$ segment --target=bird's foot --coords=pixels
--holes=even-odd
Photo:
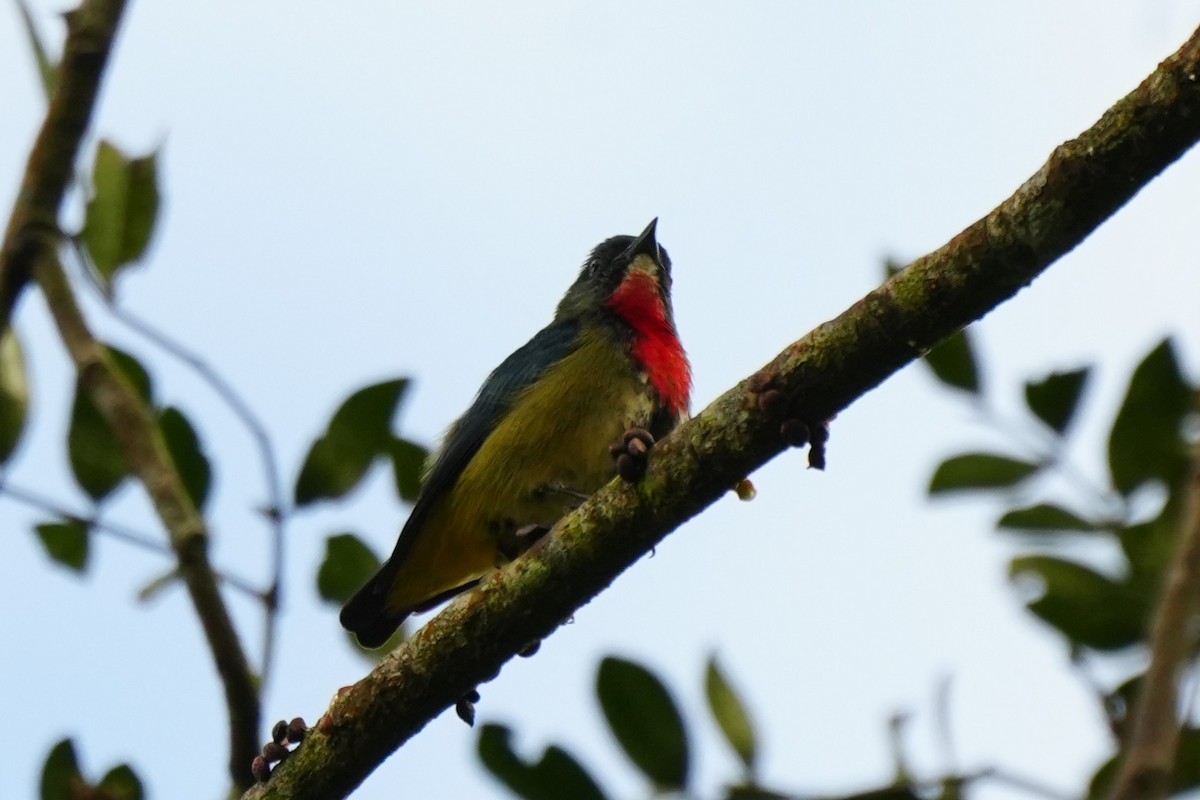
[[[767,372],[759,372],[751,378],[748,389],[756,396],[756,404],[759,412],[771,419],[779,421],[779,434],[786,445],[793,447],[809,447],[808,463],[811,468],[824,470],[826,465],[826,446],[829,436],[829,424],[833,419],[813,420],[793,415],[787,407],[786,399],[781,391],[774,387],[775,376]]]
[[[306,737],[309,729],[302,718],[296,717],[289,722],[281,720],[272,727],[272,741],[265,744],[260,755],[255,757],[251,766],[252,773],[258,782],[265,782],[269,779],[273,764],[281,762],[289,756],[292,751],[288,749],[288,745],[299,745]]]
[[[624,434],[622,441],[609,446],[609,452],[615,460],[618,474],[625,480],[629,482],[636,482],[644,476],[648,462],[649,452],[656,442],[653,436],[648,430],[640,428],[631,428]]]
[[[529,524],[502,535],[498,543],[498,547],[502,555],[510,561],[514,560],[519,556],[526,552],[549,532],[550,528],[535,524]]]

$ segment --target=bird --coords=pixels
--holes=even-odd
[[[467,411],[448,428],[440,448],[431,456],[422,486],[390,557],[341,610],[340,622],[365,647],[381,647],[411,613],[430,610],[518,556],[524,547],[618,474],[634,480],[650,446],[688,417],[693,373],[675,325],[671,297],[671,260],[656,238],[657,217],[638,236],[613,236],[594,248],[558,305],[552,321],[490,372]]]

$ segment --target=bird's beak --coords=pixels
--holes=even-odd
[[[654,218],[628,248],[623,255],[631,262],[639,255],[649,256],[655,263],[661,265],[661,258],[655,234],[657,222],[657,218]]]

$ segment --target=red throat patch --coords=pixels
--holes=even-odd
[[[641,272],[631,272],[606,302],[606,306],[634,330],[632,355],[645,371],[669,412],[676,416],[685,415],[688,410],[691,386],[691,370],[685,353],[671,322],[654,278]]]

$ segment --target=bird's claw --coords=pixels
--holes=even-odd
[[[790,415],[784,395],[779,389],[774,387],[775,375],[761,371],[751,378],[748,389],[755,395],[757,410],[768,418],[779,420],[779,435],[786,445],[793,447],[809,447],[808,463],[811,468],[824,470],[826,465],[826,446],[829,436],[829,424],[832,418],[818,421],[808,420]]]
[[[501,537],[498,544],[501,554],[510,561],[525,553],[546,535],[551,529],[545,526],[534,524],[527,524]]]
[[[641,428],[630,428],[623,436],[622,441],[609,446],[609,452],[615,460],[618,474],[625,480],[629,482],[635,482],[641,479],[645,473],[648,462],[649,451],[655,445],[655,439],[649,431]]]

